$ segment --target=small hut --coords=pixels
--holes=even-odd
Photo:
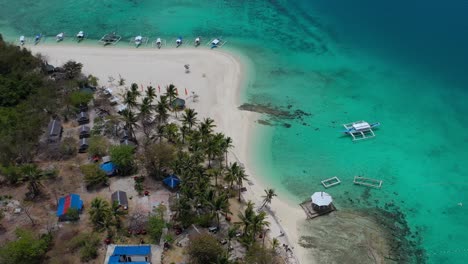
[[[49,123],[47,133],[48,138],[48,142],[50,142],[51,143],[60,141],[63,129],[60,121],[56,119],[49,121]]]
[[[128,201],[126,192],[120,190],[115,192],[111,195],[111,199],[112,203],[116,203],[125,210],[129,209],[128,208]]]
[[[64,197],[61,197],[58,202],[57,212],[56,214],[59,219],[59,221],[65,221],[69,220],[68,217],[67,213],[70,208],[73,208],[77,210],[80,214],[83,208],[83,202],[78,194],[71,194]]]
[[[319,212],[321,212],[329,210],[332,206],[332,198],[328,193],[324,192],[315,192],[311,197],[312,208],[316,211]]]
[[[91,137],[90,136],[90,127],[86,126],[81,126],[79,130],[79,137],[80,139],[85,138]]]
[[[86,153],[89,146],[88,140],[87,138],[83,138],[79,140],[79,147],[78,149],[79,153]]]
[[[82,111],[78,114],[77,119],[78,123],[81,125],[89,123],[89,117],[87,113]]]
[[[171,105],[173,109],[177,110],[181,110],[185,109],[185,100],[184,100],[180,98],[177,98],[173,101],[172,101]]]

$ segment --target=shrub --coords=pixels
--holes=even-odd
[[[46,253],[50,245],[52,239],[51,235],[46,235],[38,237],[32,232],[20,229],[17,229],[16,232],[17,240],[12,241],[7,243],[2,247],[0,249],[0,263],[27,263],[36,264],[42,263]]]
[[[105,173],[105,172],[101,170],[97,164],[85,164],[80,167],[81,171],[84,175],[84,179],[87,187],[96,186],[98,186],[107,183],[108,179],[108,177]]]
[[[115,146],[111,147],[110,152],[111,159],[114,164],[116,165],[119,170],[120,174],[125,175],[129,175],[135,173],[136,168],[133,154],[134,148],[135,147],[122,145],[123,146]]]
[[[92,233],[81,233],[72,239],[68,244],[68,245],[72,251],[74,251],[79,250],[80,254],[80,258],[82,262],[87,262],[91,260],[96,258],[98,255],[97,249],[100,242],[99,238],[96,234]]]
[[[108,142],[106,138],[101,136],[97,136],[93,135],[90,139],[89,141],[89,145],[88,152],[91,156],[95,156],[96,155],[101,157],[106,155],[108,147]]]
[[[70,94],[70,102],[73,106],[78,107],[82,105],[86,105],[92,100],[93,96],[93,94],[91,93],[76,91],[75,91]]]
[[[192,239],[188,247],[188,254],[190,258],[191,263],[196,264],[217,263],[218,259],[223,255],[224,251],[223,247],[219,243],[216,238],[208,234],[202,234]]]
[[[79,220],[80,218],[79,214],[79,210],[75,208],[69,208],[66,213],[66,217],[68,220],[73,222]]]

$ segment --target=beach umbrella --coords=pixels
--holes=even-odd
[[[324,192],[315,192],[311,197],[312,203],[320,207],[321,206],[329,206],[332,202],[332,198],[328,193]]]
[[[163,180],[164,184],[165,184],[172,189],[176,187],[180,184],[180,179],[175,175],[173,174]]]

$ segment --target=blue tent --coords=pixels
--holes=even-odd
[[[173,189],[179,185],[180,183],[180,179],[175,175],[173,174],[163,180],[164,184],[165,184],[172,189]]]
[[[114,163],[110,162],[107,162],[100,165],[101,170],[102,170],[109,176],[111,176],[115,174],[117,169],[117,167]]]
[[[79,210],[77,211],[81,211],[83,207],[83,202],[78,194],[71,194],[64,197],[61,197],[59,200],[56,216],[60,218],[65,218],[67,212],[69,208],[73,208]]]

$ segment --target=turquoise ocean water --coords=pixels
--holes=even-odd
[[[20,0],[12,1],[0,0],[0,31],[12,40],[22,34],[31,36],[39,32],[54,35],[62,31],[72,34],[85,29],[94,40],[109,31],[116,31],[127,39],[138,34],[149,35],[154,39],[158,34],[170,40],[180,35],[190,39],[198,35],[207,37],[222,36],[229,41],[227,47],[252,59],[255,73],[246,90],[245,100],[252,103],[266,104],[292,111],[301,110],[311,115],[296,120],[276,120],[272,137],[258,142],[257,161],[264,169],[263,179],[295,201],[305,200],[313,191],[322,190],[320,180],[337,175],[344,183],[330,190],[340,208],[381,208],[402,213],[411,231],[407,238],[423,249],[427,263],[468,263],[468,153],[468,73],[468,2],[462,0],[444,1],[383,1],[295,0],[244,1],[132,0]],[[357,143],[339,134],[341,124],[362,119],[383,123],[375,139]],[[367,191],[351,184],[355,174],[384,180],[383,189]]]

